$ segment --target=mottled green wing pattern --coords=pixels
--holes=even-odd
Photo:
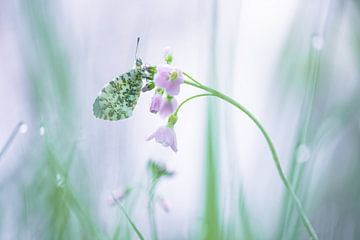
[[[93,105],[93,112],[96,117],[101,119],[113,121],[118,120],[125,119],[130,117],[137,103],[137,101],[140,95],[142,84],[141,71],[134,69],[117,77],[106,85],[104,87],[99,94],[96,99]]]

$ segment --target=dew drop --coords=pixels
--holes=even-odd
[[[65,181],[63,176],[59,173],[57,173],[56,176],[56,182],[57,186],[62,188],[63,186],[64,188],[64,183]]]
[[[45,133],[45,129],[42,125],[39,130],[40,137],[41,135],[42,137]]]
[[[28,125],[25,123],[23,123],[20,125],[19,132],[23,134],[27,133],[28,129]]]

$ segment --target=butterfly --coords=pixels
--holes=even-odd
[[[107,84],[105,85],[96,98],[93,104],[93,113],[95,117],[100,119],[114,121],[125,119],[131,117],[138,100],[140,96],[141,90],[146,91],[153,87],[153,79],[156,69],[154,66],[144,66],[142,61],[139,57],[135,62],[135,67],[129,71],[118,76]],[[142,87],[144,78],[147,82],[144,88]]]

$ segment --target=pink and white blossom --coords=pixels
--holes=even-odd
[[[164,88],[169,95],[174,96],[179,94],[180,90],[180,85],[184,82],[183,73],[178,69],[172,66],[167,64],[162,64],[164,65],[158,65],[157,68],[157,72],[154,77],[154,81],[157,87]]]
[[[162,118],[166,118],[167,117],[174,112],[178,106],[178,104],[177,100],[173,97],[167,97],[167,98],[162,100],[160,108],[159,113]]]
[[[155,141],[161,144],[165,147],[171,147],[171,149],[175,152],[177,152],[177,143],[176,134],[173,128],[168,126],[163,126],[159,128],[146,140],[148,141],[154,139],[155,139]]]

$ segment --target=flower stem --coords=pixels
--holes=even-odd
[[[194,83],[200,86],[202,85],[202,84],[193,78],[189,75],[187,73],[183,72],[184,75],[189,78],[189,80],[193,81]]]
[[[186,103],[191,100],[199,97],[208,96],[215,96],[214,94],[208,93],[204,93],[206,94],[201,94],[195,95],[186,99],[182,102],[180,104],[177,108],[175,112],[174,111],[174,115],[177,115],[181,107]]]
[[[114,200],[116,204],[124,215],[131,226],[140,240],[144,240],[144,238],[141,233],[139,229],[136,226],[134,222],[133,222],[123,206],[122,205],[118,200],[114,198]]]
[[[152,240],[156,240],[158,239],[158,235],[157,230],[155,212],[154,203],[155,191],[157,183],[157,181],[155,181],[151,183],[151,184],[148,195],[148,211],[149,221],[151,233],[151,238]]]
[[[300,201],[288,180],[281,166],[278,155],[273,144],[271,139],[269,135],[259,121],[247,109],[237,102],[232,98],[216,90],[206,86],[194,80],[191,76],[184,72],[182,73],[192,81],[185,80],[184,83],[206,91],[219,98],[231,104],[247,115],[255,124],[258,127],[265,139],[271,152],[276,168],[281,179],[285,187],[295,203],[303,223],[309,234],[312,240],[316,240],[318,239],[317,235],[308,218],[305,213],[302,205]]]

